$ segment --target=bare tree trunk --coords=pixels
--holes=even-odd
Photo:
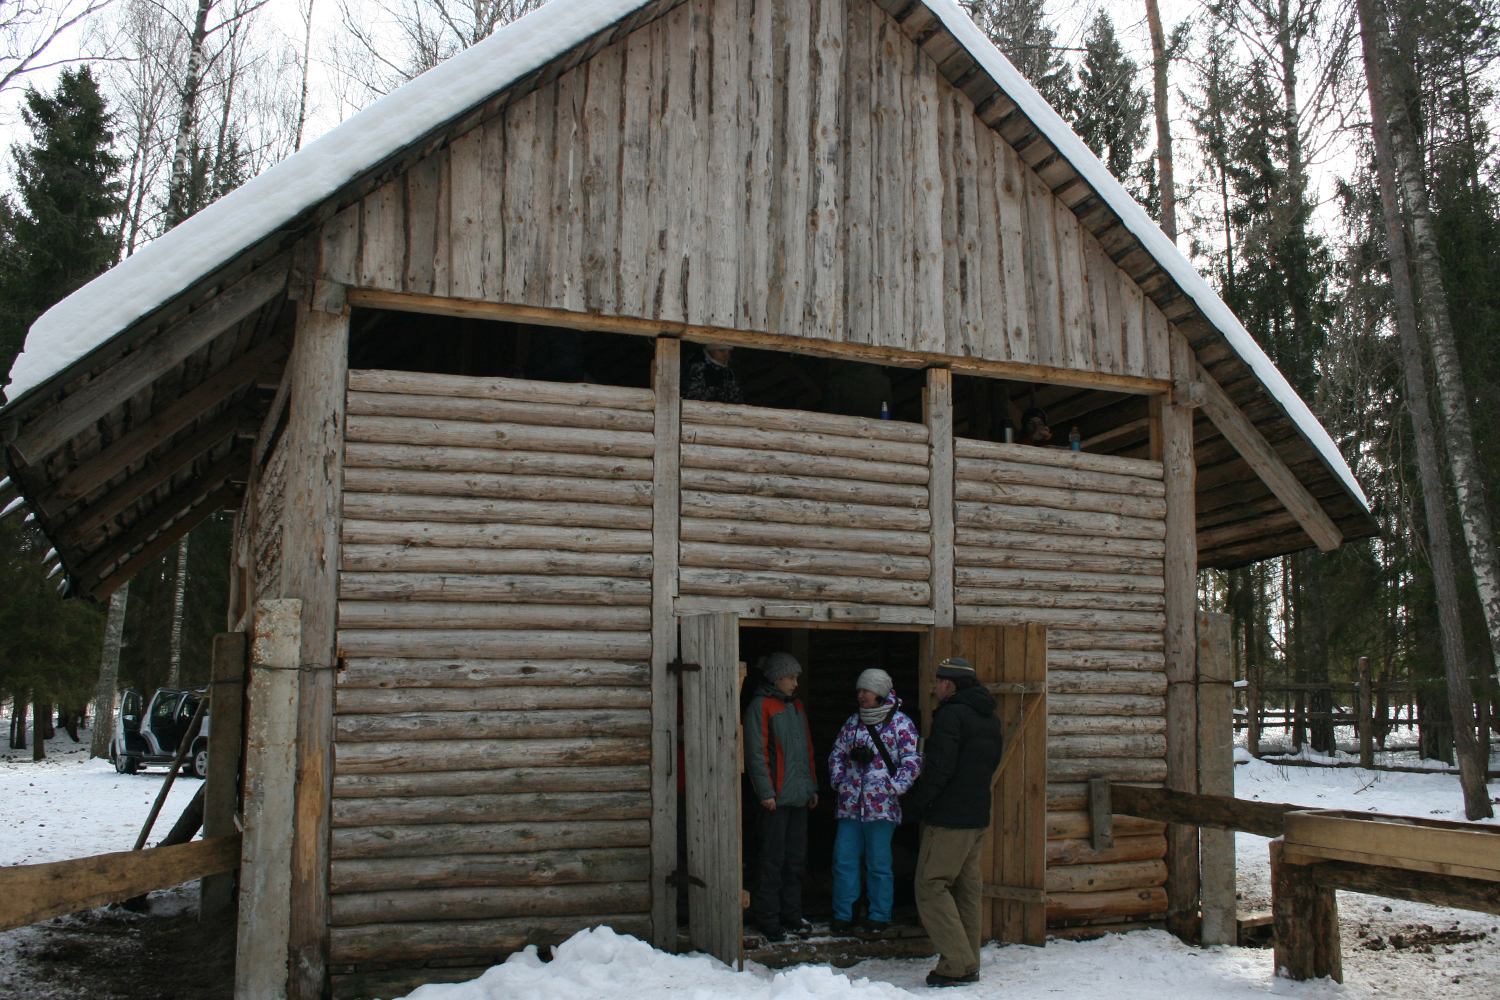
[[[207,32],[207,20],[216,0],[198,0],[197,13],[190,39],[189,57],[183,85],[166,211],[168,227],[177,225],[190,214],[188,203],[188,193],[190,166],[190,145],[196,122],[197,101],[202,80],[203,54]]]
[[[1169,113],[1168,59],[1161,17],[1157,0],[1146,0],[1147,17],[1153,53],[1154,105],[1158,146],[1158,158],[1160,201],[1159,219],[1162,230],[1175,243],[1177,239],[1177,227],[1175,213],[1175,187]]]
[[[294,141],[294,151],[300,149],[306,120],[309,79],[310,51],[312,33],[314,0],[308,0],[306,16],[306,30],[301,71],[300,94],[296,133]]]
[[[190,534],[183,536],[178,545],[172,621],[170,637],[169,668],[168,688],[180,687],[183,622],[184,614],[188,556]]]
[[[45,760],[45,745],[47,724],[50,720],[51,705],[47,703],[45,717],[43,710],[43,704],[33,698],[34,703],[32,707],[33,733],[32,760],[37,761]]]
[[[24,692],[18,692],[14,696],[11,724],[11,749],[25,749],[27,745],[26,740],[26,730],[27,710],[29,702],[28,694]]]
[[[1473,708],[1460,616],[1456,569],[1452,555],[1442,477],[1427,390],[1427,376],[1419,336],[1405,244],[1406,236],[1397,198],[1392,138],[1384,108],[1387,102],[1370,0],[1358,0],[1362,43],[1372,117],[1372,136],[1376,152],[1377,179],[1389,250],[1391,278],[1410,415],[1417,452],[1451,713],[1454,720],[1454,743],[1468,818],[1472,820],[1493,816],[1486,783],[1487,761],[1481,761],[1475,734]]]
[[[111,596],[101,656],[99,677],[94,705],[94,724],[91,747],[91,758],[107,758],[112,737],[113,720],[119,663],[128,598],[128,580]]]

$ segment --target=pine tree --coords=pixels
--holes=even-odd
[[[1117,179],[1154,214],[1154,169],[1139,160],[1137,155],[1145,148],[1147,136],[1146,118],[1147,94],[1137,83],[1140,68],[1125,54],[1109,17],[1101,8],[1096,14],[1085,37],[1085,55],[1077,71],[1078,86],[1069,95],[1065,111],[1074,129]]]
[[[112,151],[112,118],[89,67],[62,71],[55,93],[47,95],[30,88],[26,95],[21,117],[31,132],[31,141],[14,146],[15,194],[0,201],[0,368],[8,369],[32,321],[50,306],[112,265],[117,243],[111,220],[121,209],[120,161]]]
[[[1070,70],[1056,43],[1056,32],[1046,24],[1045,0],[963,0],[962,4],[975,22],[996,46],[1054,108],[1065,106],[1071,87]]]

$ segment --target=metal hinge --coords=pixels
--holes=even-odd
[[[667,665],[668,672],[677,673],[681,673],[687,671],[701,671],[701,665],[696,663],[691,663],[683,662],[679,656]]]

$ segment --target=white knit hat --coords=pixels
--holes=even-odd
[[[870,668],[863,671],[859,676],[856,683],[856,689],[869,691],[879,698],[883,699],[889,695],[893,687],[893,680],[886,671],[876,668]]]

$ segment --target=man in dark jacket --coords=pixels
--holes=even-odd
[[[703,347],[700,356],[688,366],[681,393],[683,399],[739,404],[744,402],[743,394],[729,362],[732,349],[729,345],[710,344]]]
[[[984,834],[990,824],[992,779],[1001,757],[1001,728],[993,696],[977,680],[975,669],[967,660],[955,657],[941,661],[932,693],[937,704],[926,741],[923,774],[905,802],[924,817],[915,886],[919,917],[940,956],[937,968],[926,977],[928,986],[954,986],[978,981],[982,892],[979,863]]]

